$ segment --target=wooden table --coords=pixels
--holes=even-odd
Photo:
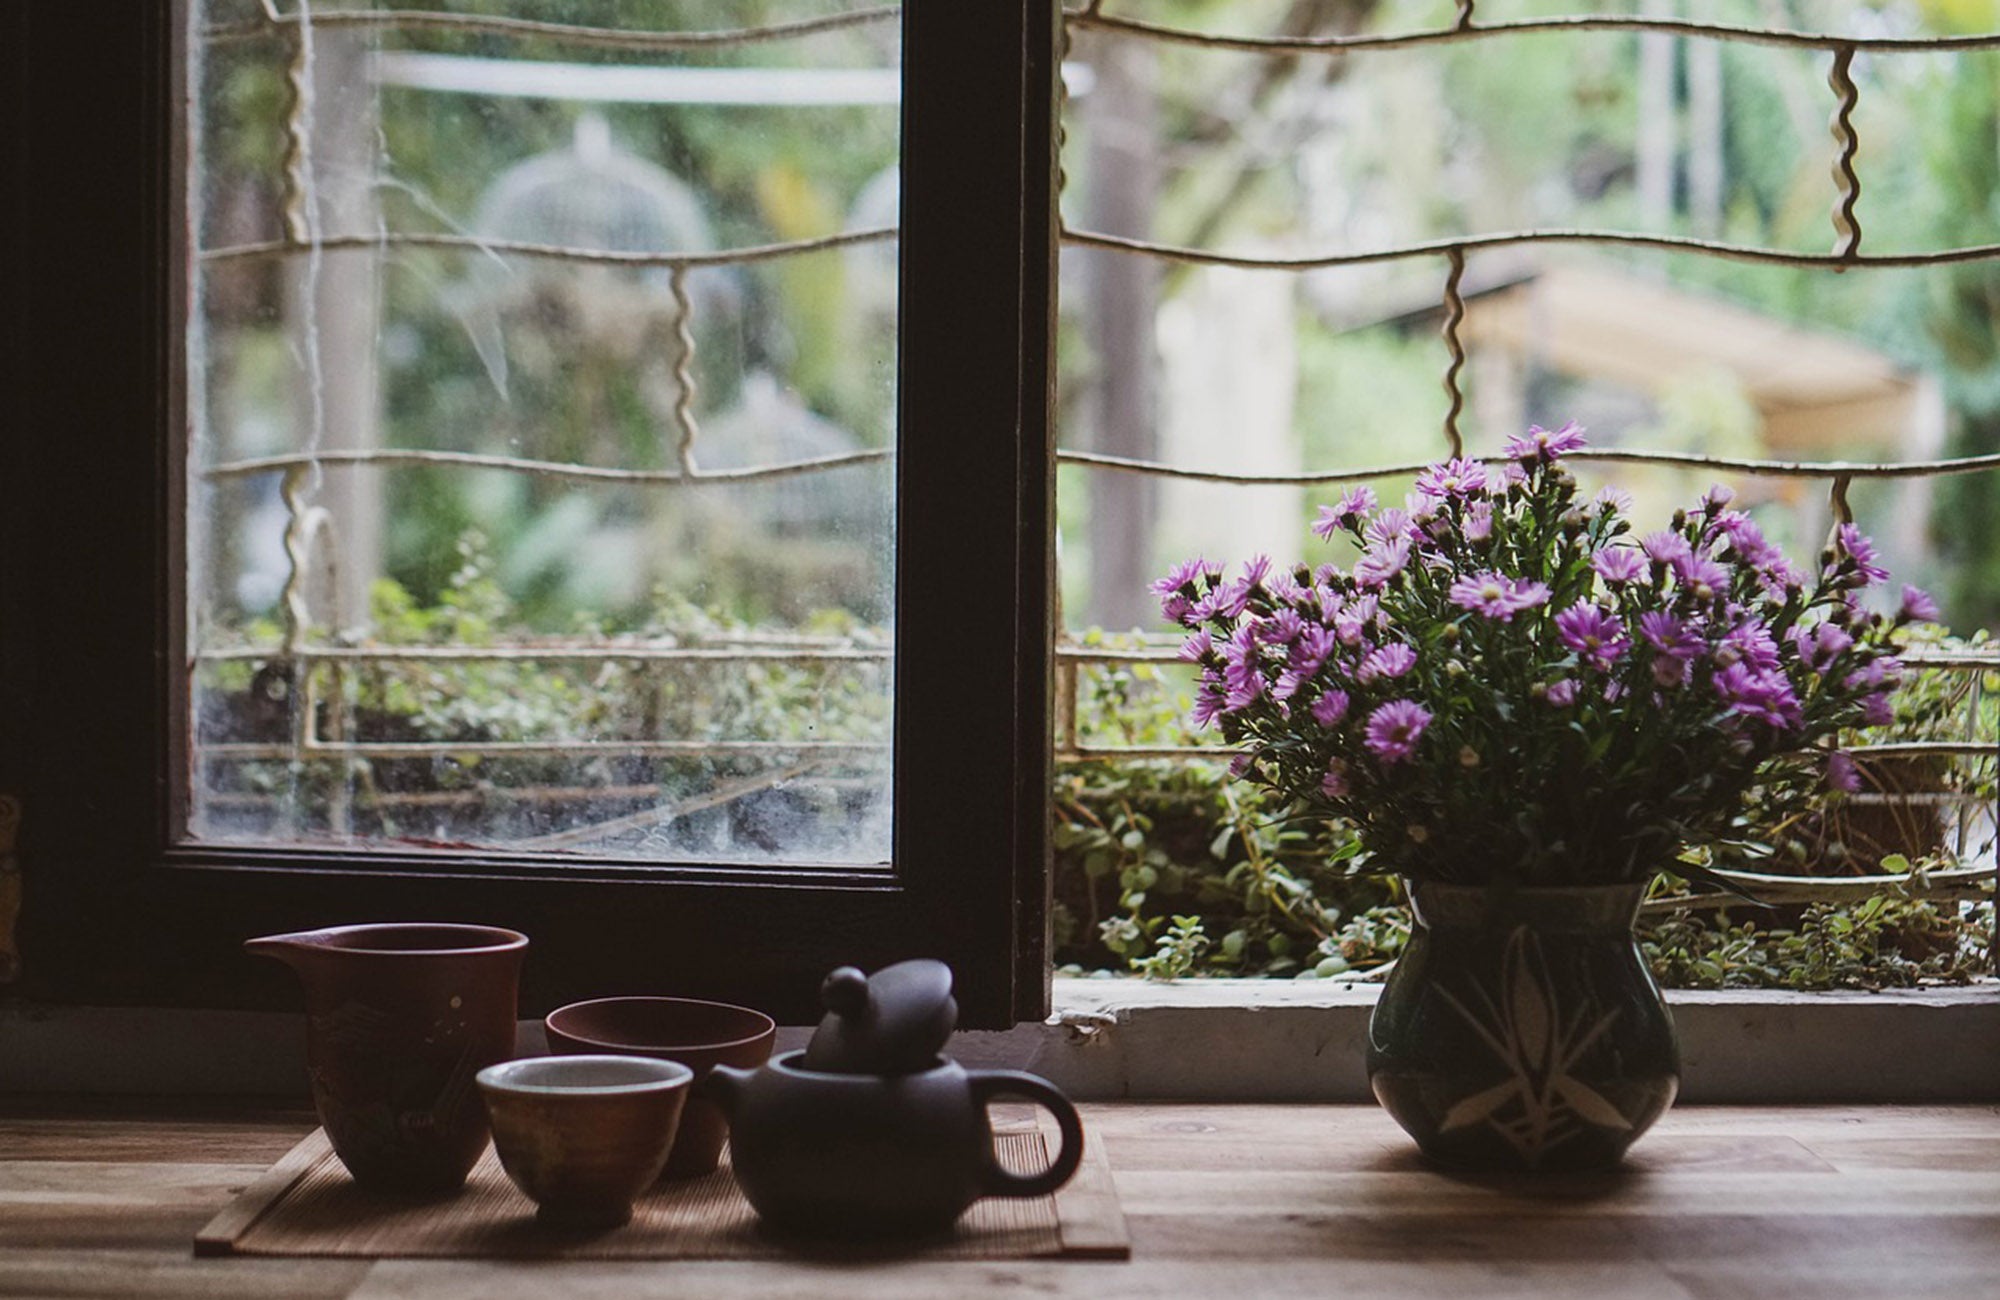
[[[1386,1116],[1366,1107],[1092,1103],[1082,1112],[1112,1164],[1134,1242],[1133,1262],[916,1263],[889,1267],[739,1263],[512,1264],[492,1262],[192,1259],[190,1238],[229,1198],[312,1127],[299,1112],[166,1104],[118,1108],[0,1097],[0,1296],[374,1297],[730,1297],[897,1300],[987,1294],[1252,1300],[1264,1296],[1503,1297],[2000,1297],[2000,1106],[1917,1108],[1683,1108],[1668,1115],[1618,1176],[1538,1187],[1460,1180],[1424,1169]]]

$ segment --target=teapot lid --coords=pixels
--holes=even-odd
[[[855,967],[839,967],[826,977],[820,994],[828,1011],[812,1037],[800,1064],[806,1069],[838,1073],[903,1074],[931,1068],[956,1025],[957,1005],[952,995],[953,973],[943,962],[919,958],[881,968],[871,978]]]

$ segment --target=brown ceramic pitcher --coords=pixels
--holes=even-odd
[[[519,974],[528,939],[516,931],[486,926],[413,923],[346,926],[250,939],[245,950],[284,961],[300,975],[307,995],[309,1075],[316,1109],[337,1154],[358,1183],[373,1190],[422,1195],[450,1192],[460,1187],[488,1140],[487,1116],[473,1079],[481,1068],[513,1057]]]

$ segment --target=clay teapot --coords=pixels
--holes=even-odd
[[[487,1116],[473,1079],[482,1068],[513,1057],[519,971],[529,940],[516,931],[484,926],[418,923],[345,926],[251,939],[245,950],[286,962],[300,977],[306,992],[308,1070],[315,1107],[336,1153],[358,1183],[373,1190],[422,1195],[447,1193],[459,1188],[488,1141]]]
[[[849,967],[830,975],[823,994],[831,1010],[808,1048],[779,1056],[754,1071],[717,1065],[700,1087],[729,1117],[732,1170],[747,1199],[771,1228],[808,1235],[913,1236],[945,1233],[969,1204],[983,1196],[1036,1197],[1053,1193],[1075,1173],[1083,1154],[1081,1125],[1073,1104],[1046,1080],[1018,1071],[968,1070],[938,1053],[956,1018],[949,1004],[950,971],[937,962],[910,962],[887,968],[868,980]],[[1026,1098],[1048,1108],[1059,1124],[1062,1142],[1048,1170],[1030,1176],[1011,1173],[997,1163],[987,1105],[1002,1095]]]

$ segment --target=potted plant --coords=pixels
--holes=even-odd
[[[1404,507],[1381,507],[1366,487],[1323,509],[1314,533],[1349,536],[1362,550],[1350,569],[1251,561],[1236,576],[1197,558],[1155,583],[1167,616],[1190,631],[1182,657],[1200,669],[1193,717],[1239,748],[1234,774],[1289,799],[1297,816],[1344,819],[1356,829],[1354,868],[1403,878],[1419,925],[1373,1013],[1368,1064],[1375,1095],[1433,1159],[1471,1167],[1545,1169],[1608,1166],[1672,1103],[1679,1058],[1670,1017],[1631,937],[1644,887],[1662,869],[1724,888],[1687,850],[1732,843],[1751,793],[1764,803],[1855,786],[1855,764],[1832,743],[1845,729],[1889,721],[1896,628],[1937,616],[1930,598],[1910,587],[1894,617],[1867,612],[1861,595],[1886,578],[1871,544],[1851,523],[1839,525],[1813,574],[1795,568],[1718,486],[1661,531],[1635,536],[1627,498],[1613,488],[1585,501],[1560,457],[1585,442],[1573,425],[1511,437],[1499,463],[1454,459],[1424,470]]]

